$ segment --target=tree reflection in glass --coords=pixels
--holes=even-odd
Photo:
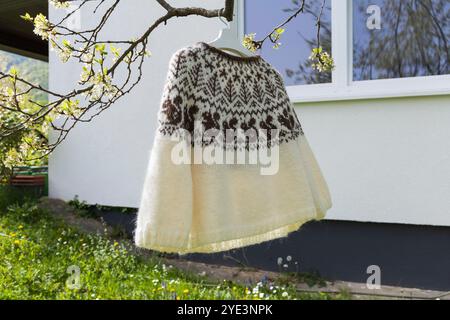
[[[331,72],[319,72],[313,69],[309,57],[313,48],[317,47],[317,25],[316,27],[317,16],[323,1],[306,1],[305,14],[299,17],[287,25],[281,39],[281,46],[277,49],[273,49],[270,42],[265,43],[261,50],[261,55],[276,68],[283,75],[286,85],[299,85],[306,84],[327,83],[331,83]],[[269,29],[278,23],[284,20],[297,10],[301,4],[301,0],[245,0],[245,34],[254,33],[261,36],[270,31]],[[326,52],[332,54],[331,47],[331,0],[326,0],[325,7],[321,19],[321,25],[320,44]]]
[[[353,0],[353,81],[367,80],[450,74],[450,55],[449,51],[450,29],[450,0]]]

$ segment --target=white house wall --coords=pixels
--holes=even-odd
[[[152,33],[149,44],[149,50],[153,53],[144,66],[144,76],[141,82],[130,95],[126,96],[107,111],[87,124],[79,124],[74,130],[52,155],[49,162],[49,196],[69,200],[78,195],[80,199],[92,204],[96,203],[105,205],[137,207],[146,167],[156,125],[156,116],[170,57],[175,50],[196,41],[214,39],[222,23],[213,19],[187,17],[172,19]],[[152,22],[165,12],[155,1],[128,0],[121,2],[106,31],[107,37],[118,39],[127,39],[141,35]],[[65,92],[72,89],[73,84],[78,81],[81,69],[76,63],[62,64],[52,51],[50,57],[50,89]],[[204,6],[210,8],[220,8],[222,4],[221,0],[207,1],[177,0],[177,6],[190,5]],[[82,28],[92,25],[96,20],[91,13],[83,10],[80,19]],[[51,10],[50,18],[55,19],[59,16],[58,11]]]
[[[438,225],[450,226],[450,96],[445,96],[343,101],[300,105],[297,109],[305,131],[329,184],[335,206],[329,212],[329,218],[347,220]]]
[[[316,103],[296,104],[300,120],[329,185],[333,200],[333,207],[327,215],[331,219],[437,225],[450,225],[450,95],[432,97],[362,100]],[[77,195],[88,203],[114,206],[137,207],[156,126],[156,116],[170,56],[177,49],[200,40],[209,41],[215,38],[222,24],[216,19],[190,17],[173,19],[152,34],[149,49],[153,53],[144,66],[144,78],[138,87],[91,123],[78,125],[52,155],[49,162],[49,197],[71,200]],[[118,39],[139,36],[147,26],[164,12],[158,5],[149,1],[129,0],[119,6],[118,10],[105,33]],[[50,58],[50,86],[52,90],[70,91],[80,75],[80,66],[74,63],[62,64],[52,52]],[[178,0],[176,6],[195,5],[218,9],[224,2],[219,0],[206,1]],[[82,27],[91,24],[96,20],[91,14],[83,11],[80,17]],[[55,11],[51,11],[51,19],[58,17]]]

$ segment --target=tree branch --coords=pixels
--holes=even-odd
[[[158,3],[164,8],[168,11],[172,10],[174,8],[164,0],[157,0]]]
[[[68,13],[57,23],[50,22],[43,14],[35,17],[26,16],[25,18],[33,22],[35,33],[48,41],[64,63],[73,59],[83,65],[82,74],[77,86],[70,92],[62,93],[53,91],[27,81],[15,72],[0,72],[0,79],[3,89],[0,86],[0,119],[11,119],[0,123],[0,140],[10,137],[16,133],[23,132],[36,125],[47,125],[55,132],[53,141],[42,147],[42,143],[35,143],[43,152],[41,158],[52,152],[67,136],[78,122],[88,122],[109,108],[122,97],[131,92],[141,80],[143,74],[142,67],[146,57],[151,54],[147,49],[149,37],[154,30],[171,19],[195,15],[207,18],[225,17],[229,21],[233,20],[235,0],[224,0],[224,8],[210,10],[199,7],[174,7],[164,0],[156,0],[166,11],[164,15],[155,20],[142,34],[139,38],[131,40],[121,40],[101,39],[100,35],[118,6],[121,0],[112,0],[108,7],[104,6],[107,0],[51,0],[59,4],[78,3],[76,7]],[[89,29],[79,31],[70,29],[63,24],[80,9],[93,11],[91,13],[103,12],[97,25]],[[34,92],[42,92],[48,95],[49,102],[35,101],[27,96]],[[305,0],[302,0],[302,4],[294,14],[274,29],[281,28],[304,11]],[[117,79],[113,76],[119,69],[124,75]],[[270,33],[261,42],[267,39],[273,40]]]

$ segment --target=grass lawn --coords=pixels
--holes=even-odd
[[[0,299],[330,299],[349,298],[344,294],[332,295],[321,293],[298,293],[292,285],[277,283],[261,283],[248,287],[227,281],[220,283],[214,283],[199,275],[186,273],[168,265],[164,265],[158,257],[144,259],[130,251],[127,247],[101,235],[87,235],[65,225],[37,206],[35,200],[22,200],[18,197],[3,197],[0,191],[0,256],[2,257],[0,265]],[[79,269],[79,277],[75,276]]]

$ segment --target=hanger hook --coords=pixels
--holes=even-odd
[[[220,8],[222,9],[218,10],[218,18],[224,23],[226,27],[229,27],[229,22],[225,20],[223,16],[222,15],[225,10],[225,8]]]

